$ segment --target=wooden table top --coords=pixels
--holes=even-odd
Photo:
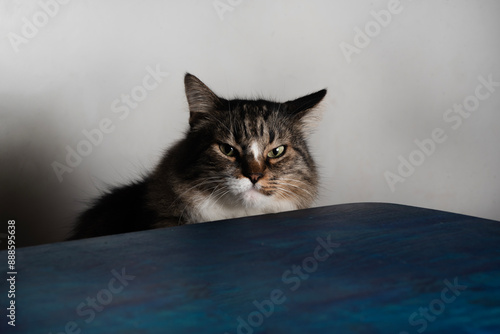
[[[1,333],[232,333],[500,333],[500,222],[426,209],[383,203],[358,203],[154,230],[23,248],[16,250],[15,328],[7,324],[9,282],[3,278],[1,285],[3,315],[0,324]],[[8,279],[7,252],[2,251],[0,267]]]

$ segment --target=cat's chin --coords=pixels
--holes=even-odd
[[[249,179],[244,178],[230,181],[229,186],[234,197],[244,208],[256,208],[254,209],[262,208],[269,204],[270,196],[266,195],[262,192],[261,187],[258,183],[254,185]]]
[[[265,207],[269,200],[269,196],[263,194],[258,190],[253,187],[248,190],[240,194],[240,196],[245,207],[254,208],[258,208]]]
[[[211,196],[200,201],[193,215],[188,221],[189,224],[234,218],[286,211],[295,210],[298,208],[296,204],[290,201],[282,199],[278,199],[274,196],[265,194],[252,186],[244,190],[237,192],[234,191],[226,197],[214,200]]]

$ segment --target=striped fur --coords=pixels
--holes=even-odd
[[[281,103],[263,100],[222,99],[214,93],[196,77],[186,73],[185,88],[190,111],[189,128],[184,138],[170,148],[154,171],[138,184],[116,189],[99,199],[95,205],[80,217],[72,237],[74,239],[91,236],[118,233],[160,227],[204,222],[222,219],[305,208],[311,205],[318,193],[318,176],[315,164],[309,152],[306,140],[310,126],[316,117],[315,106],[325,97],[326,89],[292,101]],[[122,221],[127,217],[137,217],[137,221]],[[281,156],[273,157],[275,152],[282,152]],[[136,203],[125,206],[118,203]]]

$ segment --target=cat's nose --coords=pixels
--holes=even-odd
[[[257,183],[259,179],[260,179],[264,176],[263,175],[262,173],[250,173],[247,177],[250,179],[253,184]]]

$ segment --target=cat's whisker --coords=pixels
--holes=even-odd
[[[208,177],[206,178],[202,181],[189,188],[182,193],[178,195],[176,199],[172,202],[171,207],[175,204],[180,200],[182,199],[184,195],[196,188],[212,183],[219,183],[223,182],[223,179],[222,178],[217,176],[218,177]]]
[[[295,200],[298,202],[302,202],[300,200],[300,197],[298,195],[291,191],[281,187],[276,187],[279,193],[280,190],[286,199],[288,197]]]
[[[302,187],[295,185],[291,183],[282,183],[283,185],[288,186],[294,187],[305,193],[306,193],[312,198],[314,198],[314,196],[311,192],[307,190]]]
[[[222,188],[217,190],[218,187],[222,185],[220,184],[218,184],[211,193],[205,201],[204,199],[204,207],[205,209],[208,204],[214,198],[218,198],[216,197],[220,195],[219,194],[227,189],[227,187],[226,186],[222,186]],[[213,202],[216,203],[217,201],[217,199]]]
[[[222,190],[221,188],[220,195],[218,194],[217,196],[219,197],[216,197],[212,206],[213,206],[221,199],[227,194],[231,191],[229,190],[225,190],[230,188],[227,187],[224,187]]]
[[[279,182],[273,181],[269,183],[273,185],[273,186],[278,185],[288,186],[296,188],[301,192],[305,193],[311,197],[312,198],[314,198],[316,196],[303,187],[298,186],[288,182]],[[284,179],[280,179],[280,181],[282,180],[286,180]],[[295,181],[294,179],[293,181]]]
[[[280,177],[279,180],[290,181],[301,183],[307,186],[311,186],[309,185],[311,184],[304,181],[296,179],[293,179]]]
[[[277,186],[276,188],[278,191],[282,191],[283,192],[289,194],[293,197],[297,197],[297,194],[285,188]]]
[[[284,200],[288,200],[287,199],[283,193],[278,190],[279,191],[275,191],[273,194],[274,196],[278,196],[280,198]]]
[[[185,211],[189,205],[187,204],[186,204],[181,212],[181,213],[178,220],[178,225],[181,225],[182,219],[183,216]]]
[[[211,202],[213,201],[214,205],[219,199],[219,194],[224,191],[228,188],[226,186],[222,185],[222,179],[218,179],[218,184],[212,189],[214,190],[210,189],[208,190],[212,190],[210,194],[207,198],[201,198],[198,200],[198,204],[196,206],[198,207],[198,211],[202,212],[209,208],[206,206]],[[188,203],[183,209],[183,210],[179,219],[179,225],[186,209],[186,208],[190,206]],[[214,182],[206,182],[206,184],[212,183]],[[212,199],[211,201],[208,199]],[[219,189],[217,188],[222,187]],[[214,199],[212,198],[217,197]]]
[[[217,189],[220,185],[221,184],[219,184],[215,186],[213,190],[210,194],[208,198],[209,199],[213,196]]]

